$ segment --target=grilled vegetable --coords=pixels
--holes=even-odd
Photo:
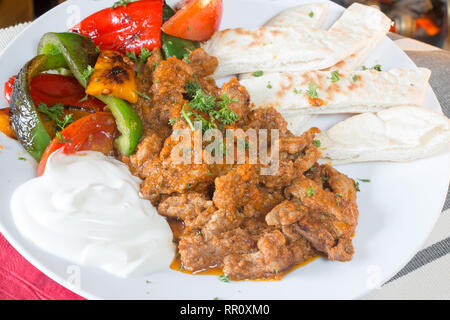
[[[130,59],[115,51],[106,50],[101,52],[99,56],[86,90],[86,93],[93,96],[97,96],[102,94],[109,95],[126,100],[132,103],[136,103],[138,99],[138,96],[136,92],[136,86],[134,64]]]
[[[63,153],[70,154],[79,151],[84,151],[88,150],[101,152],[107,155],[112,151],[114,131],[116,127],[115,125],[113,116],[109,113],[105,112],[98,112],[78,120],[67,127],[49,144],[45,151],[39,164],[37,176],[40,176],[44,173],[47,161],[50,155],[55,151],[63,147]]]
[[[162,32],[161,41],[162,39],[162,48],[164,55],[166,59],[174,56],[181,60],[181,59],[186,58],[190,55],[190,53],[200,47],[200,44],[197,42],[183,39],[172,36]],[[176,12],[169,6],[166,3],[163,8],[163,20],[164,22],[170,19]]]
[[[163,32],[170,35],[189,40],[198,41],[205,41],[211,38],[214,32],[218,30],[222,16],[222,0],[191,0],[186,2],[185,6],[176,12],[174,16],[164,23],[162,27]]]
[[[39,47],[39,52],[43,52],[49,54],[57,54],[61,52],[65,58],[65,66],[70,69],[82,86],[86,88],[95,62],[92,58],[93,56],[97,57],[97,49],[94,43],[89,39],[81,35],[73,33],[54,34],[46,34],[41,41]],[[113,96],[101,94],[95,97],[108,105],[109,109],[114,116],[116,120],[117,127],[121,135],[115,142],[116,147],[122,155],[129,155],[133,153],[142,134],[142,124],[137,114],[134,110],[127,102]]]
[[[39,161],[45,149],[50,142],[50,136],[46,130],[37,111],[30,93],[30,83],[34,76],[44,71],[60,68],[67,65],[64,58],[60,53],[55,55],[39,55],[27,63],[21,70],[17,76],[12,93],[10,104],[11,124],[18,139],[24,147],[35,159]]]
[[[107,95],[96,96],[97,98],[104,102],[109,108],[112,114],[114,115],[118,129],[121,134],[121,136],[115,140],[115,146],[122,155],[131,155],[134,151],[142,135],[143,131],[141,120],[135,111],[126,101]]]
[[[15,83],[16,76],[11,76],[8,81],[4,83],[4,96],[8,103],[10,102],[12,92],[14,85],[14,81]]]
[[[137,56],[143,47],[151,51],[156,47],[160,47],[161,29],[163,12],[162,14],[163,0],[142,0],[137,2],[124,3],[113,8],[107,8],[97,12],[88,17],[70,30],[88,36],[99,46],[101,50],[111,50],[118,51],[124,54],[127,52],[134,52]]]
[[[189,57],[190,53],[198,48],[199,48],[199,43],[171,36],[164,33],[162,35],[162,47],[164,55],[166,59],[174,56],[181,60],[181,59]]]
[[[65,63],[64,67],[70,69],[73,75],[85,89],[89,80],[86,73],[87,70],[94,65],[97,59],[98,53],[96,45],[87,37],[74,33],[66,32],[61,33],[46,33],[41,39],[38,48],[38,54],[53,55],[62,55],[66,63]]]
[[[10,122],[10,119],[9,108],[4,108],[6,109],[0,109],[0,132],[1,132],[8,136],[12,138],[15,138],[15,134]]]

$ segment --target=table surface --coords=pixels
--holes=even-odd
[[[422,247],[411,261],[389,281],[361,299],[373,300],[382,299],[450,299],[450,196],[448,195],[441,215],[433,231]],[[0,234],[0,299],[79,299],[80,297],[55,283],[31,265],[12,248]],[[448,117],[450,113],[450,85],[447,81],[450,70],[450,52],[410,39],[405,38],[392,34],[388,34],[398,46],[405,51],[418,66],[428,68],[433,71],[430,82],[441,104],[444,113]],[[27,24],[21,24],[7,29],[0,29],[0,52],[4,49]],[[7,251],[9,259],[5,256]],[[10,271],[14,269],[14,274]]]

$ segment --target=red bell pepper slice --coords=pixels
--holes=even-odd
[[[60,137],[55,137],[45,150],[38,167],[37,176],[40,176],[44,173],[47,161],[52,153],[62,148],[65,154],[71,154],[80,151],[96,151],[101,152],[107,155],[113,150],[114,138],[116,127],[114,116],[108,112],[97,112],[76,121],[63,130]]]
[[[10,77],[8,81],[5,83],[4,88],[4,94],[5,98],[9,104],[11,97],[11,96],[15,81],[16,77],[16,75],[15,75],[11,77]]]
[[[57,104],[62,104],[77,107],[91,111],[102,111],[105,105],[103,102],[91,96],[86,97],[85,90],[74,77],[52,74],[39,74],[32,79],[30,87],[30,93],[36,106],[41,102],[51,106]],[[12,76],[5,84],[5,98],[9,103],[16,76]]]
[[[222,0],[191,0],[186,2],[185,6],[175,13],[169,20],[165,22],[162,28],[163,31],[168,34],[180,38],[195,41],[205,41],[211,38],[212,36],[219,28],[222,17],[223,5]]]
[[[88,17],[69,30],[81,34],[91,38],[101,50],[112,50],[122,52],[120,53],[133,52],[140,55],[142,47],[152,51],[155,47],[161,47],[161,29],[163,16],[162,12],[163,4],[163,0],[142,0],[124,5],[120,5],[115,8],[107,8],[97,12]]]
[[[36,106],[42,102],[49,105],[61,104],[71,106],[78,107],[92,111],[102,111],[105,105],[104,103],[94,97],[90,96],[86,97],[85,90],[74,77],[58,75],[56,74],[39,74],[32,79],[30,87],[30,93]]]

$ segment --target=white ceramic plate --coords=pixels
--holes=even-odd
[[[360,297],[390,278],[415,254],[431,230],[440,212],[446,195],[449,179],[449,155],[444,152],[433,157],[408,163],[369,163],[340,166],[339,169],[351,177],[371,179],[372,183],[362,183],[358,199],[360,216],[354,243],[356,254],[351,262],[343,263],[319,259],[291,273],[279,282],[237,282],[223,283],[215,276],[193,276],[170,270],[135,279],[122,279],[92,268],[74,266],[69,262],[40,250],[18,232],[11,217],[9,203],[12,192],[20,184],[34,176],[34,169],[31,159],[25,162],[17,159],[26,153],[18,144],[0,134],[0,145],[5,146],[0,152],[0,230],[18,251],[43,272],[61,284],[87,298],[118,299],[212,299],[216,297],[228,299],[348,299]],[[34,56],[39,39],[47,31],[63,31],[91,13],[112,5],[113,1],[75,0],[64,3],[33,22],[0,56],[0,84],[4,82]],[[301,3],[319,2],[312,0],[224,0],[224,15],[222,27],[259,27],[278,12]],[[382,64],[384,70],[396,67],[415,67],[414,63],[392,42],[386,38],[373,52],[366,65]],[[347,116],[320,116],[314,125],[324,129]],[[441,112],[439,104],[430,87],[426,94],[424,106]],[[326,27],[330,26],[344,9],[332,3]],[[0,107],[7,102],[0,98]]]

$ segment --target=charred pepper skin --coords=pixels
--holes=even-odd
[[[30,93],[30,84],[33,77],[42,72],[64,67],[66,63],[62,55],[39,55],[27,63],[20,71],[16,78],[10,101],[10,108],[11,124],[17,138],[25,149],[39,162],[47,146],[50,142],[51,138],[45,128],[34,103]]]
[[[65,32],[63,33],[49,33],[43,36],[40,42],[38,52],[53,54],[55,53],[63,56],[66,63],[65,67],[70,69],[74,76],[85,89],[89,82],[89,76],[86,76],[95,64],[99,53],[95,43],[87,37],[76,33]],[[128,102],[118,98],[106,95],[98,95],[97,98],[105,103],[115,118],[118,129],[121,135],[116,139],[115,145],[120,154],[127,156],[133,154],[136,147],[142,135],[143,131],[142,123],[138,115]]]

